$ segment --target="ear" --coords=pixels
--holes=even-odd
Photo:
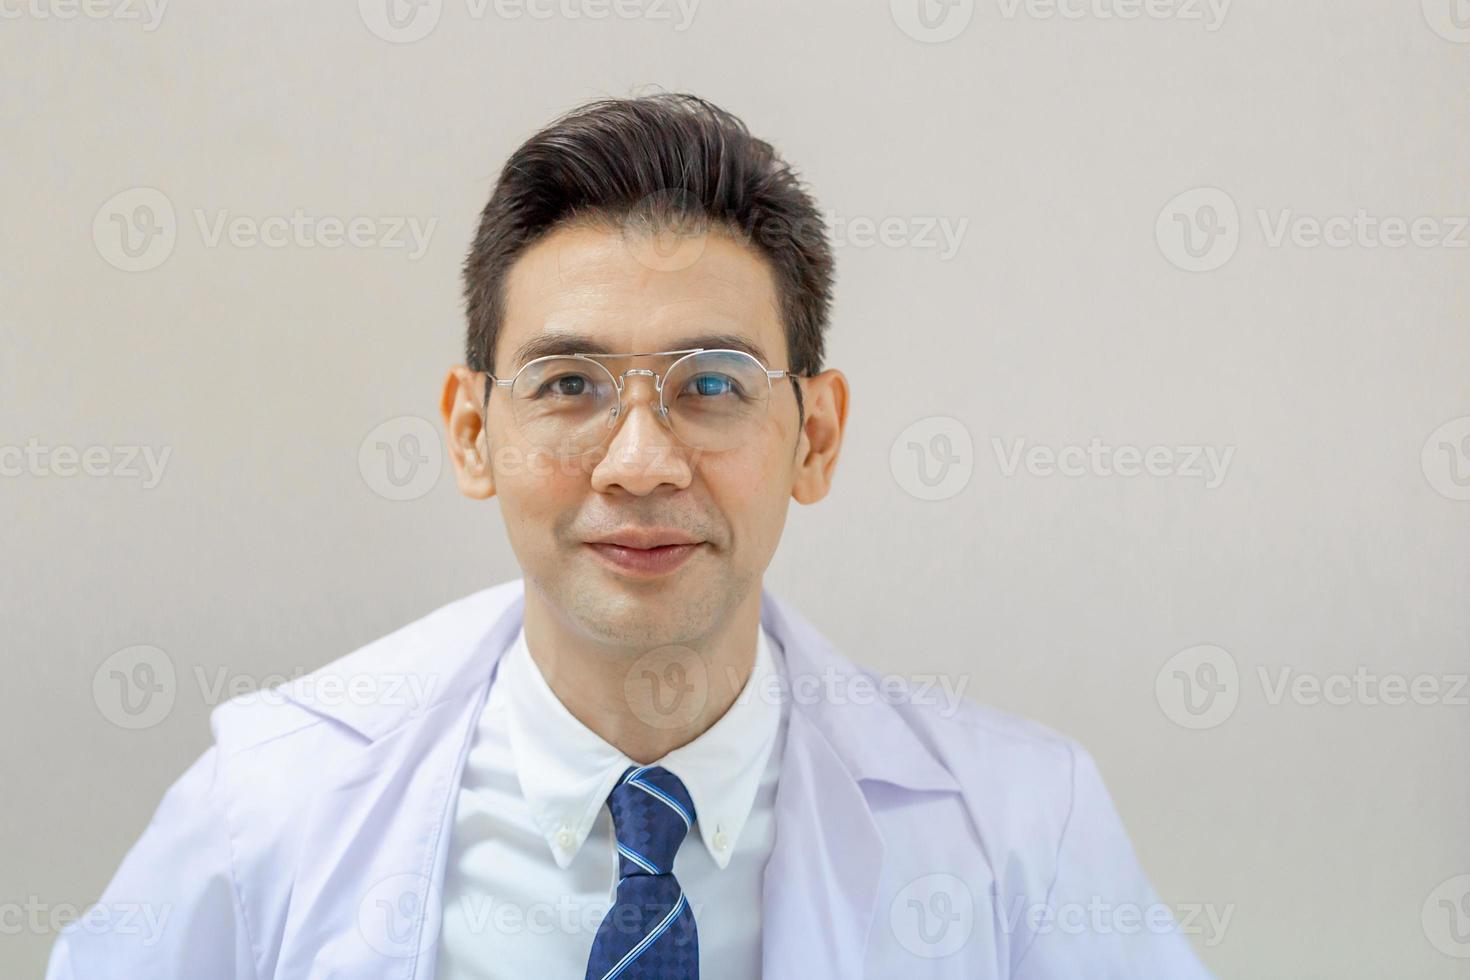
[[[830,369],[802,381],[806,418],[799,439],[792,495],[800,504],[812,504],[824,498],[829,491],[845,428],[849,399],[849,389],[844,375],[836,369]]]
[[[492,469],[490,465],[488,438],[482,413],[486,376],[463,365],[456,365],[447,373],[441,398],[441,412],[446,426],[446,443],[454,468],[458,485],[464,495],[473,499],[487,499],[495,494]]]

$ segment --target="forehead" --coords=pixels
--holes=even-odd
[[[577,350],[598,353],[650,352],[693,347],[732,347],[749,351],[769,366],[785,367],[786,348],[777,290],[770,266],[757,250],[717,230],[697,240],[681,239],[682,244],[663,252],[649,250],[661,244],[637,233],[599,225],[573,224],[547,234],[518,258],[505,280],[505,313],[497,345],[497,368],[506,376],[534,357]]]

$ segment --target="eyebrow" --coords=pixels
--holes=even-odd
[[[516,368],[539,357],[580,352],[599,354],[626,353],[612,351],[604,344],[588,335],[576,332],[553,331],[540,334],[530,339],[515,351],[512,363]],[[666,350],[679,350],[693,348],[740,350],[755,357],[764,364],[770,364],[764,352],[758,344],[737,334],[713,333],[683,337],[673,342]]]

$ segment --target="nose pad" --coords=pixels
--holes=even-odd
[[[631,407],[634,386],[631,379],[637,377],[646,377],[648,381],[647,401],[656,418],[668,425],[667,410],[663,408],[657,385],[661,378],[653,371],[646,369],[630,369],[623,377],[623,387],[618,403],[610,408],[609,425],[615,424],[621,413],[623,407]]]
[[[660,421],[672,432],[672,427],[667,409],[657,404],[654,400],[650,399],[649,406],[655,417]],[[615,427],[621,412],[621,406],[615,405],[608,409],[606,428],[610,430]]]

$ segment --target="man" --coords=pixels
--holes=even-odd
[[[729,114],[695,97],[667,95],[593,103],[558,120],[518,149],[502,171],[467,259],[468,363],[449,372],[441,403],[458,486],[472,499],[498,499],[523,577],[464,598],[287,686],[287,699],[226,702],[211,716],[215,743],[171,789],[103,897],[149,904],[166,923],[160,934],[72,929],[56,943],[50,978],[479,978],[988,977],[1208,977],[1142,873],[1092,758],[1078,745],[1041,727],[969,703],[944,711],[927,698],[877,685],[760,582],[781,536],[789,499],[815,504],[829,491],[846,421],[849,389],[840,371],[821,369],[833,270],[830,249],[813,201],[778,155]]]

